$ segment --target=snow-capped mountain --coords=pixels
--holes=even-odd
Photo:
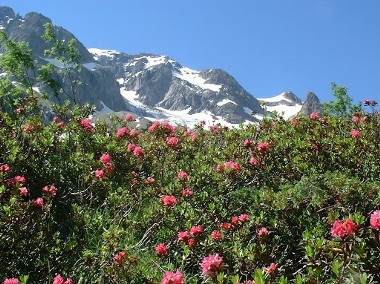
[[[54,26],[54,30],[58,39],[67,40],[74,38],[84,67],[79,75],[79,79],[83,82],[77,89],[80,104],[88,102],[97,106],[95,117],[104,117],[110,112],[122,114],[127,112],[132,113],[147,120],[167,120],[174,123],[191,125],[203,120],[209,125],[217,123],[224,125],[233,125],[256,122],[263,118],[264,112],[271,112],[275,111],[287,118],[300,112],[304,103],[291,92],[287,92],[273,98],[256,99],[243,88],[231,75],[220,69],[211,69],[199,71],[184,66],[169,57],[162,55],[145,54],[131,55],[119,51],[91,48],[87,49],[69,32],[62,27]],[[28,14],[23,18],[15,14],[11,8],[5,7],[0,7],[0,28],[15,40],[27,40],[34,56],[39,64],[52,63],[56,68],[57,75],[64,66],[61,62],[45,56],[44,51],[52,46],[45,42],[40,38],[44,31],[43,25],[51,20],[40,14],[32,12]],[[36,86],[43,91],[50,91],[40,84]],[[61,82],[65,88],[68,81],[62,77]],[[309,106],[304,112],[311,111]],[[312,109],[316,106],[308,104]],[[260,101],[265,103],[262,108]],[[54,96],[50,97],[55,100]]]

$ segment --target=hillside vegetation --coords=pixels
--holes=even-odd
[[[51,77],[51,65],[36,69],[26,43],[15,43],[2,34],[3,55],[0,60],[0,198],[0,281],[6,284],[29,283],[157,283],[168,284],[197,283],[377,283],[380,279],[380,194],[380,117],[374,101],[366,100],[363,107],[349,109],[338,104],[329,104],[330,110],[344,110],[339,113],[327,112],[323,115],[299,116],[287,121],[278,116],[264,118],[260,123],[233,129],[217,125],[205,130],[202,123],[191,128],[155,122],[145,131],[132,128],[133,116],[129,115],[122,119],[113,117],[110,122],[92,122],[88,117],[92,109],[67,102],[56,105],[47,113],[46,105],[52,105],[34,90],[36,79],[52,88],[56,97],[63,94],[58,81]],[[59,60],[71,64],[76,51],[51,37],[55,48],[49,52],[60,52]],[[73,70],[63,69],[61,76],[69,76]]]

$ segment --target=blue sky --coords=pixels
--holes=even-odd
[[[333,99],[330,88],[330,81],[347,87],[355,103],[366,98],[379,100],[380,64],[380,0],[204,0],[63,0],[2,0],[0,5],[9,6],[22,16],[31,11],[39,12],[52,19],[54,24],[62,26],[72,32],[87,47],[114,49],[131,54],[148,53],[167,55],[185,66],[195,69],[222,68],[228,72],[249,92],[256,97],[271,97],[285,91],[291,91],[304,100],[307,92],[312,90],[323,102]]]

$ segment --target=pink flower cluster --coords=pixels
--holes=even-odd
[[[169,146],[174,148],[177,147],[180,141],[177,137],[173,136],[171,137],[167,137],[166,140],[166,144]]]
[[[162,284],[185,284],[183,274],[178,270],[175,272],[167,271],[163,276],[161,283]]]
[[[128,115],[127,113],[125,119],[128,121],[133,121],[134,120],[134,116],[132,114],[128,113]]]
[[[19,282],[18,278],[8,278],[4,280],[3,284],[19,284]]]
[[[215,277],[217,271],[218,272],[219,271],[223,263],[223,259],[218,253],[213,255],[211,254],[203,259],[201,264],[202,272],[205,276]]]
[[[115,255],[114,255],[113,259],[117,264],[122,265],[125,261],[126,255],[124,251],[121,251],[119,252]]]
[[[380,210],[377,210],[373,212],[370,217],[370,227],[375,230],[379,231],[380,229]]]
[[[85,118],[80,121],[80,126],[85,130],[91,132],[95,131],[94,130],[91,120],[92,119],[86,118]]]
[[[270,146],[268,142],[262,142],[258,144],[257,149],[260,151],[268,151],[270,148]]]
[[[43,208],[44,204],[44,201],[41,197],[33,200],[32,201],[32,206],[36,207]]]
[[[352,129],[351,132],[351,137],[354,138],[360,138],[361,136],[361,135],[360,131],[356,129]]]
[[[24,185],[26,182],[26,178],[24,176],[20,176],[18,175],[14,177],[7,180],[7,184],[8,186],[17,185],[15,184],[20,185]]]
[[[177,179],[180,181],[187,182],[188,180],[188,175],[185,171],[181,170],[177,175]]]
[[[44,190],[42,191],[51,195],[51,196],[55,196],[57,191],[57,188],[53,185],[47,185],[45,186],[44,186],[42,190]]]
[[[72,284],[72,282],[71,278],[67,278],[65,281],[64,278],[60,275],[58,273],[58,276],[57,274],[53,280],[53,283],[51,284]]]
[[[4,164],[0,165],[0,172],[4,172],[3,173],[10,171],[10,166],[7,164]]]
[[[176,197],[172,195],[164,195],[160,197],[160,203],[161,203],[166,206],[174,206],[177,202]]]
[[[310,114],[310,119],[315,120],[317,120],[319,118],[319,114],[316,112],[314,112]]]
[[[129,129],[126,127],[121,127],[123,128],[118,129],[116,133],[116,136],[117,138],[121,138],[129,134]]]
[[[269,267],[265,268],[264,267],[264,271],[271,275],[274,275],[277,269],[277,264],[275,263],[271,263]]]
[[[228,231],[236,227],[245,223],[249,220],[249,215],[245,213],[242,214],[238,216],[234,216],[232,217],[230,222],[221,222],[219,226],[226,231]]]
[[[228,172],[238,172],[240,171],[240,167],[238,163],[232,161],[228,161],[224,163],[224,169]]]
[[[155,248],[156,252],[159,256],[163,256],[167,254],[168,250],[167,246],[163,243],[158,244]]]
[[[333,224],[331,231],[332,236],[342,238],[348,235],[352,235],[355,231],[357,228],[356,224],[349,218],[347,218],[343,223],[339,220],[336,220]]]
[[[132,143],[131,143],[129,144],[128,144],[127,148],[127,152],[132,153],[136,157],[142,157],[144,155],[144,151],[142,147],[140,146],[138,146]]]

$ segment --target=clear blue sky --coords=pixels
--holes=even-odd
[[[195,69],[220,68],[230,73],[249,92],[256,97],[270,97],[289,90],[304,100],[308,91],[314,91],[322,102],[333,99],[330,89],[330,82],[346,86],[355,102],[364,100],[366,98],[380,100],[380,0],[106,0],[27,0],[1,0],[0,5],[9,6],[22,16],[31,11],[39,12],[52,19],[54,24],[62,26],[72,32],[87,47],[119,50],[131,54],[143,53],[142,52],[167,55],[185,66]]]

